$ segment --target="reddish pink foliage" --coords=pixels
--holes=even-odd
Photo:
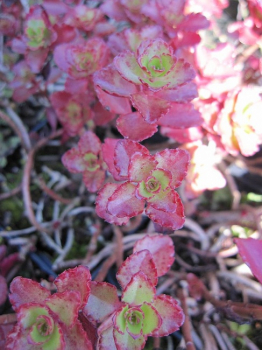
[[[76,347],[81,350],[93,348],[87,335],[78,319],[78,313],[82,308],[83,303],[87,302],[89,295],[90,289],[89,285],[90,281],[90,273],[86,268],[81,266],[66,271],[57,278],[54,283],[57,285],[58,292],[52,295],[49,291],[36,282],[22,277],[16,277],[12,282],[10,288],[11,292],[10,299],[13,307],[17,313],[17,324],[9,334],[7,338],[6,349],[32,349],[39,344],[47,347],[52,344],[54,350],[68,350]]]
[[[235,238],[235,241],[237,245],[239,252],[240,255],[245,263],[248,265],[252,272],[255,276],[260,282],[262,284],[261,258],[262,241],[258,239],[249,238],[247,239]]]
[[[103,201],[103,206],[107,200],[106,210],[101,213],[101,209],[96,213],[106,219],[107,213],[110,214],[110,222],[116,218],[117,222],[119,218],[132,217],[142,213],[144,209],[144,206],[147,202],[146,212],[152,220],[163,226],[170,227],[176,229],[182,226],[184,221],[183,207],[178,195],[174,189],[180,185],[183,178],[185,177],[189,161],[188,154],[182,150],[167,150],[157,153],[153,156],[148,155],[147,149],[137,143],[125,140],[117,143],[113,142],[110,153],[114,156],[113,162],[112,157],[107,162],[110,171],[114,174],[116,173],[120,179],[127,179],[128,181],[118,186],[110,197],[100,196],[97,201],[97,205],[101,206],[100,201]]]
[[[90,192],[97,192],[102,185],[104,181],[105,177],[105,170],[103,160],[101,156],[101,145],[100,141],[96,135],[92,131],[88,131],[82,135],[78,143],[78,146],[68,151],[64,154],[62,158],[62,162],[69,171],[73,173],[83,173],[83,180],[86,186]]]

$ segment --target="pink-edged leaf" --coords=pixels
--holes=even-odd
[[[161,210],[167,212],[173,212],[176,210],[177,204],[177,194],[175,190],[171,189],[172,190],[167,189],[163,191],[161,191],[153,196],[147,200],[148,205],[158,210]]]
[[[65,350],[65,343],[62,328],[57,323],[55,326],[54,332],[46,343],[41,346],[34,344],[29,344],[28,339],[30,337],[29,333],[29,329],[25,330],[17,324],[8,336],[5,349],[8,350],[18,350],[22,349],[31,350],[35,350],[41,348],[44,350],[48,349],[49,350]]]
[[[133,251],[135,253],[142,251],[145,249],[149,250],[153,258],[157,271],[158,277],[166,274],[172,265],[175,259],[174,258],[175,252],[173,243],[172,239],[168,236],[160,234],[156,234],[152,235],[147,235],[143,238],[137,241],[134,246]]]
[[[96,211],[97,215],[105,220],[109,223],[113,223],[116,225],[122,225],[127,224],[130,218],[128,217],[119,218],[115,216],[110,214],[107,209],[108,200],[118,188],[120,186],[119,185],[112,183],[107,183],[99,192],[96,201]]]
[[[40,49],[36,51],[27,51],[26,55],[25,56],[25,60],[31,69],[33,73],[39,73],[43,67],[44,64],[46,59],[47,59],[49,49],[47,49],[43,48],[45,49]]]
[[[199,13],[191,13],[187,15],[186,15],[182,21],[177,25],[177,29],[180,30],[184,30],[187,32],[195,32],[199,30],[208,28],[210,24],[206,17]]]
[[[1,261],[1,258],[0,261],[0,272],[2,276],[6,276],[7,274],[10,270],[20,259],[19,253],[14,253],[12,254],[11,254],[6,257]]]
[[[116,144],[114,157],[115,165],[116,169],[119,171],[119,175],[128,178],[128,171],[130,160],[133,154],[137,152],[139,152],[145,155],[149,154],[149,152],[146,147],[143,146],[137,142],[129,140],[121,140]]]
[[[138,110],[145,120],[146,121],[153,124],[157,122],[161,116],[165,115],[169,110],[170,106],[169,102],[159,98],[152,92],[149,91],[145,93],[139,93],[131,95],[131,97],[132,105]]]
[[[0,275],[0,307],[6,300],[8,292],[7,283],[4,277]]]
[[[89,319],[90,319],[94,322],[99,323],[103,322],[107,317],[120,308],[122,304],[119,300],[116,287],[108,283],[104,282],[99,282],[91,281],[91,291],[89,299],[83,310],[84,315]]]
[[[130,51],[125,51],[114,58],[114,64],[116,68],[123,78],[132,83],[140,85],[141,83],[139,77],[144,75],[144,71],[142,69],[138,64],[134,53]]]
[[[148,154],[144,154],[137,152],[132,156],[130,161],[128,170],[129,180],[133,182],[139,182],[143,180],[145,181],[149,175],[152,170],[156,168],[157,164],[156,160],[155,160],[154,156]]]
[[[12,282],[10,286],[10,290],[11,294],[9,295],[9,299],[15,311],[22,305],[26,303],[30,303],[34,302],[41,303],[45,301],[50,295],[50,291],[41,286],[40,284],[30,279],[20,277],[16,277]]]
[[[188,128],[201,125],[203,121],[199,112],[199,111],[195,110],[193,105],[189,103],[172,103],[171,106],[170,110],[163,116],[159,119],[158,123],[163,126],[166,126],[174,128]]]
[[[160,131],[162,135],[167,136],[181,143],[185,143],[193,141],[199,140],[203,137],[203,133],[200,127],[194,127],[187,129],[175,129],[167,127],[161,127]]]
[[[86,131],[81,137],[78,143],[78,145],[79,149],[82,154],[88,153],[92,153],[97,155],[100,152],[101,148],[101,143],[98,137],[91,131]]]
[[[200,300],[204,295],[205,286],[201,279],[192,273],[188,273],[187,275],[187,279],[189,295],[195,299],[198,300]]]
[[[79,151],[79,149],[80,148],[76,147],[69,150],[63,155],[61,160],[62,160],[63,165],[72,173],[80,173],[84,171],[85,169],[85,165],[84,161],[83,156]]]
[[[94,172],[87,171],[83,173],[83,181],[85,184],[88,190],[89,191],[93,193],[97,192],[102,186],[104,182],[105,178],[105,171],[103,170],[98,170]]]
[[[31,303],[29,304],[22,305],[19,309],[17,314],[18,324],[20,328],[17,333],[13,349],[25,349],[34,350],[38,348],[42,348],[44,350],[48,349],[53,350],[61,350],[65,349],[65,343],[63,335],[63,330],[61,326],[53,316],[48,308],[42,306],[38,304]],[[34,331],[37,329],[37,322],[40,317],[41,321],[45,320],[45,326],[50,327],[49,331],[51,332],[50,336],[47,336],[45,340],[39,333]],[[40,343],[37,341],[41,339],[44,340]],[[32,343],[33,347],[30,347]]]
[[[159,152],[155,155],[155,159],[156,159],[158,163],[157,167],[162,169],[166,169],[170,171],[172,175],[172,179],[171,186],[175,188],[179,186],[184,178],[185,178],[189,164],[189,155],[187,151],[180,149],[166,149],[163,151]]]
[[[99,101],[97,101],[97,102],[93,108],[92,109],[94,113],[93,120],[94,124],[99,126],[104,125],[108,123],[113,120],[116,116],[116,114],[109,111],[105,109]]]
[[[79,266],[74,268],[66,270],[62,273],[55,279],[54,284],[56,285],[57,289],[58,292],[71,291],[75,291],[80,293],[81,299],[81,305],[85,304],[87,302],[90,292],[90,286],[91,276],[90,272],[88,268],[84,266]]]
[[[111,324],[111,326],[103,330],[100,334],[98,340],[98,349],[101,350],[117,350],[115,342],[113,335],[113,327]]]
[[[123,291],[122,297],[122,301],[129,304],[134,306],[141,305],[145,302],[150,303],[152,302],[155,296],[156,290],[154,286],[148,279],[146,275],[141,271],[140,271],[135,274],[132,277],[130,281],[126,287]]]
[[[152,256],[147,248],[143,248],[145,249],[134,253],[127,258],[121,266],[116,275],[118,281],[123,290],[127,286],[131,279],[133,275],[140,271],[142,271],[147,277],[149,281],[152,285],[156,285],[158,281],[157,276],[157,272],[155,262],[152,257]]]
[[[93,323],[93,322],[84,315],[81,311],[78,315],[78,319],[81,323],[84,330],[87,335],[88,339],[91,341],[93,348],[91,349],[95,349],[96,347],[97,342],[98,338],[97,328]]]
[[[243,260],[249,267],[254,275],[260,282],[262,284],[261,258],[262,246],[262,240],[250,238],[247,239],[235,238],[235,242],[237,245],[240,254]]]
[[[135,350],[140,350],[144,348],[147,337],[143,335],[142,335],[138,338],[135,339],[132,337],[126,332],[123,334],[119,333],[115,328],[113,331],[113,335],[117,350],[131,350],[129,349]]]
[[[5,324],[1,324],[0,327],[0,347],[1,349],[5,349],[10,350],[10,347],[8,346],[7,345],[7,336],[12,333],[14,328],[15,322],[13,323]],[[14,347],[11,347],[11,349],[14,350]]]
[[[137,87],[123,78],[121,76],[116,69],[113,64],[111,64],[99,71],[95,72],[94,77],[93,75],[94,84],[97,85],[103,90],[111,94],[122,97],[128,97],[132,94],[135,94],[137,91]]]
[[[105,162],[107,165],[110,173],[111,173],[115,180],[120,181],[127,179],[127,176],[125,177],[120,176],[119,173],[118,169],[116,168],[114,159],[115,149],[119,139],[116,139],[106,138],[104,144],[102,144],[102,157]]]
[[[136,197],[136,186],[130,182],[125,183],[120,185],[110,198],[108,200],[107,210],[108,210],[110,214],[120,218],[126,217],[130,218],[143,213],[144,209],[145,201],[141,200]]]
[[[125,97],[120,97],[111,95],[104,91],[100,88],[97,85],[95,88],[97,96],[102,105],[109,111],[113,113],[120,114],[127,114],[132,112],[131,107],[129,99]]]
[[[153,307],[157,310],[160,315],[162,319],[162,324],[159,329],[153,332],[151,336],[158,337],[166,336],[176,331],[180,328],[184,321],[185,317],[183,311],[179,305],[178,305],[177,301],[170,296],[162,294],[162,295],[156,297],[156,298],[152,304]]]
[[[157,131],[157,124],[151,124],[146,121],[142,118],[141,114],[137,112],[132,113],[121,116],[117,119],[117,123],[116,123],[118,131],[126,138],[129,139],[139,142],[150,137],[156,133]]]
[[[145,335],[149,335],[153,334],[153,332],[159,329],[162,324],[162,319],[158,311],[150,304],[145,303],[139,308],[141,308],[144,314],[145,320],[143,327],[143,334]]]
[[[167,212],[160,210],[155,209],[155,208],[148,204],[147,208],[146,209],[146,215],[148,215],[151,220],[164,227],[171,228],[174,230],[176,230],[180,228],[184,225],[185,220],[184,213],[183,204],[177,193],[176,206],[177,204],[176,209],[174,212]]]
[[[81,350],[93,350],[93,348],[92,344],[82,326],[80,322],[77,320],[75,324],[71,327],[66,329],[63,333],[65,341],[66,346],[65,344],[64,350],[70,350],[74,349]]]
[[[178,102],[183,103],[190,102],[190,101],[198,96],[198,92],[196,83],[191,81],[181,86],[177,87],[173,89],[164,89],[159,91],[155,93],[156,97],[163,99],[170,102]]]
[[[46,305],[57,315],[60,322],[63,322],[66,326],[70,327],[75,324],[78,316],[78,312],[81,306],[81,293],[74,291],[67,291],[63,292],[59,292],[54,294],[46,300]]]

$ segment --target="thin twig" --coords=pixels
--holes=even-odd
[[[31,142],[28,134],[23,123],[18,115],[9,107],[7,107],[6,110],[8,114],[7,114],[2,111],[0,111],[0,118],[6,122],[14,131],[19,137],[23,146],[27,152],[29,152],[31,148]]]
[[[60,130],[54,132],[47,137],[42,139],[32,148],[28,154],[28,156],[27,160],[25,164],[22,183],[22,188],[24,203],[27,215],[31,223],[38,231],[43,232],[48,232],[49,230],[42,225],[37,222],[32,206],[32,202],[30,190],[30,179],[31,173],[33,166],[35,152],[48,143],[48,141],[54,138],[61,136],[63,132],[64,131],[60,129]]]
[[[195,346],[194,345],[191,333],[192,326],[191,325],[191,321],[190,317],[188,313],[188,310],[186,302],[186,296],[184,288],[182,288],[178,290],[178,298],[180,299],[181,305],[185,315],[185,320],[182,326],[182,332],[185,340],[186,346],[186,350],[196,350]]]
[[[21,192],[22,186],[21,184],[19,185],[15,188],[11,190],[8,192],[7,192],[0,194],[0,201],[3,200],[7,199],[15,195],[16,195]]]

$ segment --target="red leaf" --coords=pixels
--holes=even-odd
[[[131,107],[129,99],[125,97],[120,97],[111,95],[108,93],[104,91],[98,86],[95,87],[95,88],[97,96],[102,105],[104,106],[106,110],[110,111],[111,113],[122,114],[127,114],[132,112]]]
[[[250,238],[247,239],[235,238],[235,241],[237,245],[239,250],[239,254],[240,254],[244,262],[248,265],[252,272],[255,276],[260,282],[262,285],[262,279],[261,260],[262,244],[262,240]]]
[[[0,275],[0,306],[5,302],[7,297],[8,291],[7,285],[6,281],[4,277]]]
[[[116,168],[114,159],[115,149],[119,139],[116,139],[106,138],[104,144],[102,144],[102,151],[103,159],[106,163],[108,167],[110,173],[111,173],[115,180],[120,181],[127,179],[127,176],[125,177],[120,176],[118,169],[119,168]]]
[[[131,98],[132,104],[141,114],[145,120],[149,123],[153,124],[157,122],[159,118],[167,113],[170,108],[170,103],[164,100],[159,98],[152,92],[148,91],[147,93],[139,93],[131,95]]]
[[[70,269],[66,270],[62,273],[55,279],[54,284],[56,285],[57,289],[58,292],[71,291],[76,291],[80,293],[81,299],[81,305],[86,304],[90,293],[90,287],[91,275],[88,268],[84,266],[79,266],[72,269]]]
[[[173,243],[172,239],[168,236],[160,234],[154,235],[148,235],[141,239],[136,242],[133,249],[134,253],[141,251],[145,249],[149,250],[153,258],[157,271],[158,277],[166,274],[172,265],[175,259],[174,258],[175,252]]]
[[[111,65],[109,65],[105,68],[101,70],[96,72],[93,77],[94,83],[94,84],[98,85],[101,89],[113,95],[125,97],[129,97],[132,93],[133,94],[137,92],[137,87],[123,78],[121,76],[116,69],[112,63]]]
[[[119,185],[111,183],[107,183],[99,192],[96,201],[96,214],[105,220],[110,223],[114,223],[116,225],[121,225],[125,224],[129,221],[129,217],[118,218],[108,212],[106,208],[107,208],[108,200],[116,190],[117,189]]]
[[[50,295],[50,291],[41,286],[40,284],[32,280],[25,278],[20,277],[16,277],[12,282],[10,286],[10,290],[11,294],[9,295],[9,299],[15,311],[22,305],[26,303],[34,303],[32,302],[40,303],[45,301]]]
[[[175,188],[179,186],[184,178],[185,178],[189,164],[189,155],[187,151],[180,149],[164,149],[166,150],[156,153],[155,158],[156,159],[158,163],[157,168],[166,169],[170,171],[172,175],[172,179],[171,186]]]
[[[159,329],[153,332],[152,336],[159,337],[166,336],[178,330],[184,322],[185,317],[183,311],[179,305],[178,305],[177,301],[170,296],[162,294],[162,295],[156,297],[155,301],[151,304],[157,310],[160,315],[162,319],[162,324]]]
[[[117,123],[116,123],[118,131],[126,138],[129,139],[139,142],[150,137],[156,133],[157,131],[157,124],[150,124],[144,120],[140,114],[140,113],[136,112],[121,116],[117,119]]]
[[[139,199],[135,196],[136,190],[136,186],[130,182],[126,182],[118,187],[111,197],[108,199],[108,203],[107,208],[110,214],[117,217],[121,218],[128,217],[130,218],[135,216],[141,214],[144,210],[145,201]]]
[[[183,206],[183,205],[177,193],[176,203],[177,205],[175,212],[167,212],[153,208],[151,205],[148,205],[146,209],[146,215],[148,215],[151,220],[155,222],[161,226],[171,228],[174,230],[176,230],[182,227],[185,221]]]
[[[149,281],[152,285],[156,285],[158,281],[157,276],[157,272],[155,262],[152,258],[149,248],[150,244],[139,251],[135,252],[126,259],[118,271],[116,277],[123,290],[130,281],[133,275],[140,271],[142,271],[147,277]]]
[[[86,305],[83,310],[84,315],[89,319],[96,323],[101,323],[109,316],[115,311],[119,309],[122,304],[119,300],[116,287],[108,283],[104,282],[100,282],[92,281],[91,284],[91,292],[90,297]]]
[[[203,121],[199,112],[199,111],[195,110],[193,105],[191,104],[181,103],[172,103],[171,106],[170,110],[163,116],[158,121],[159,125],[166,126],[174,128],[188,128],[196,126],[201,125]]]
[[[64,330],[63,334],[65,342],[66,346],[65,344],[64,350],[70,350],[74,349],[81,350],[92,350],[94,349],[92,344],[85,331],[83,328],[81,323],[77,320],[75,324],[69,329]]]
[[[148,156],[149,152],[146,147],[145,147],[134,141],[128,140],[121,140],[116,144],[115,151],[115,157],[114,155],[115,165],[116,169],[119,171],[119,175],[125,177],[127,180],[128,176],[128,172],[130,161],[131,158],[134,153],[139,152]]]

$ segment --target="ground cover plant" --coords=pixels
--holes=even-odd
[[[262,345],[261,215],[262,189],[261,183],[262,103],[262,6],[260,0],[145,0],[141,1],[121,0],[49,0],[29,1],[0,0],[0,260],[0,347],[9,350],[115,349],[119,350],[162,349],[210,350],[260,349]]]

